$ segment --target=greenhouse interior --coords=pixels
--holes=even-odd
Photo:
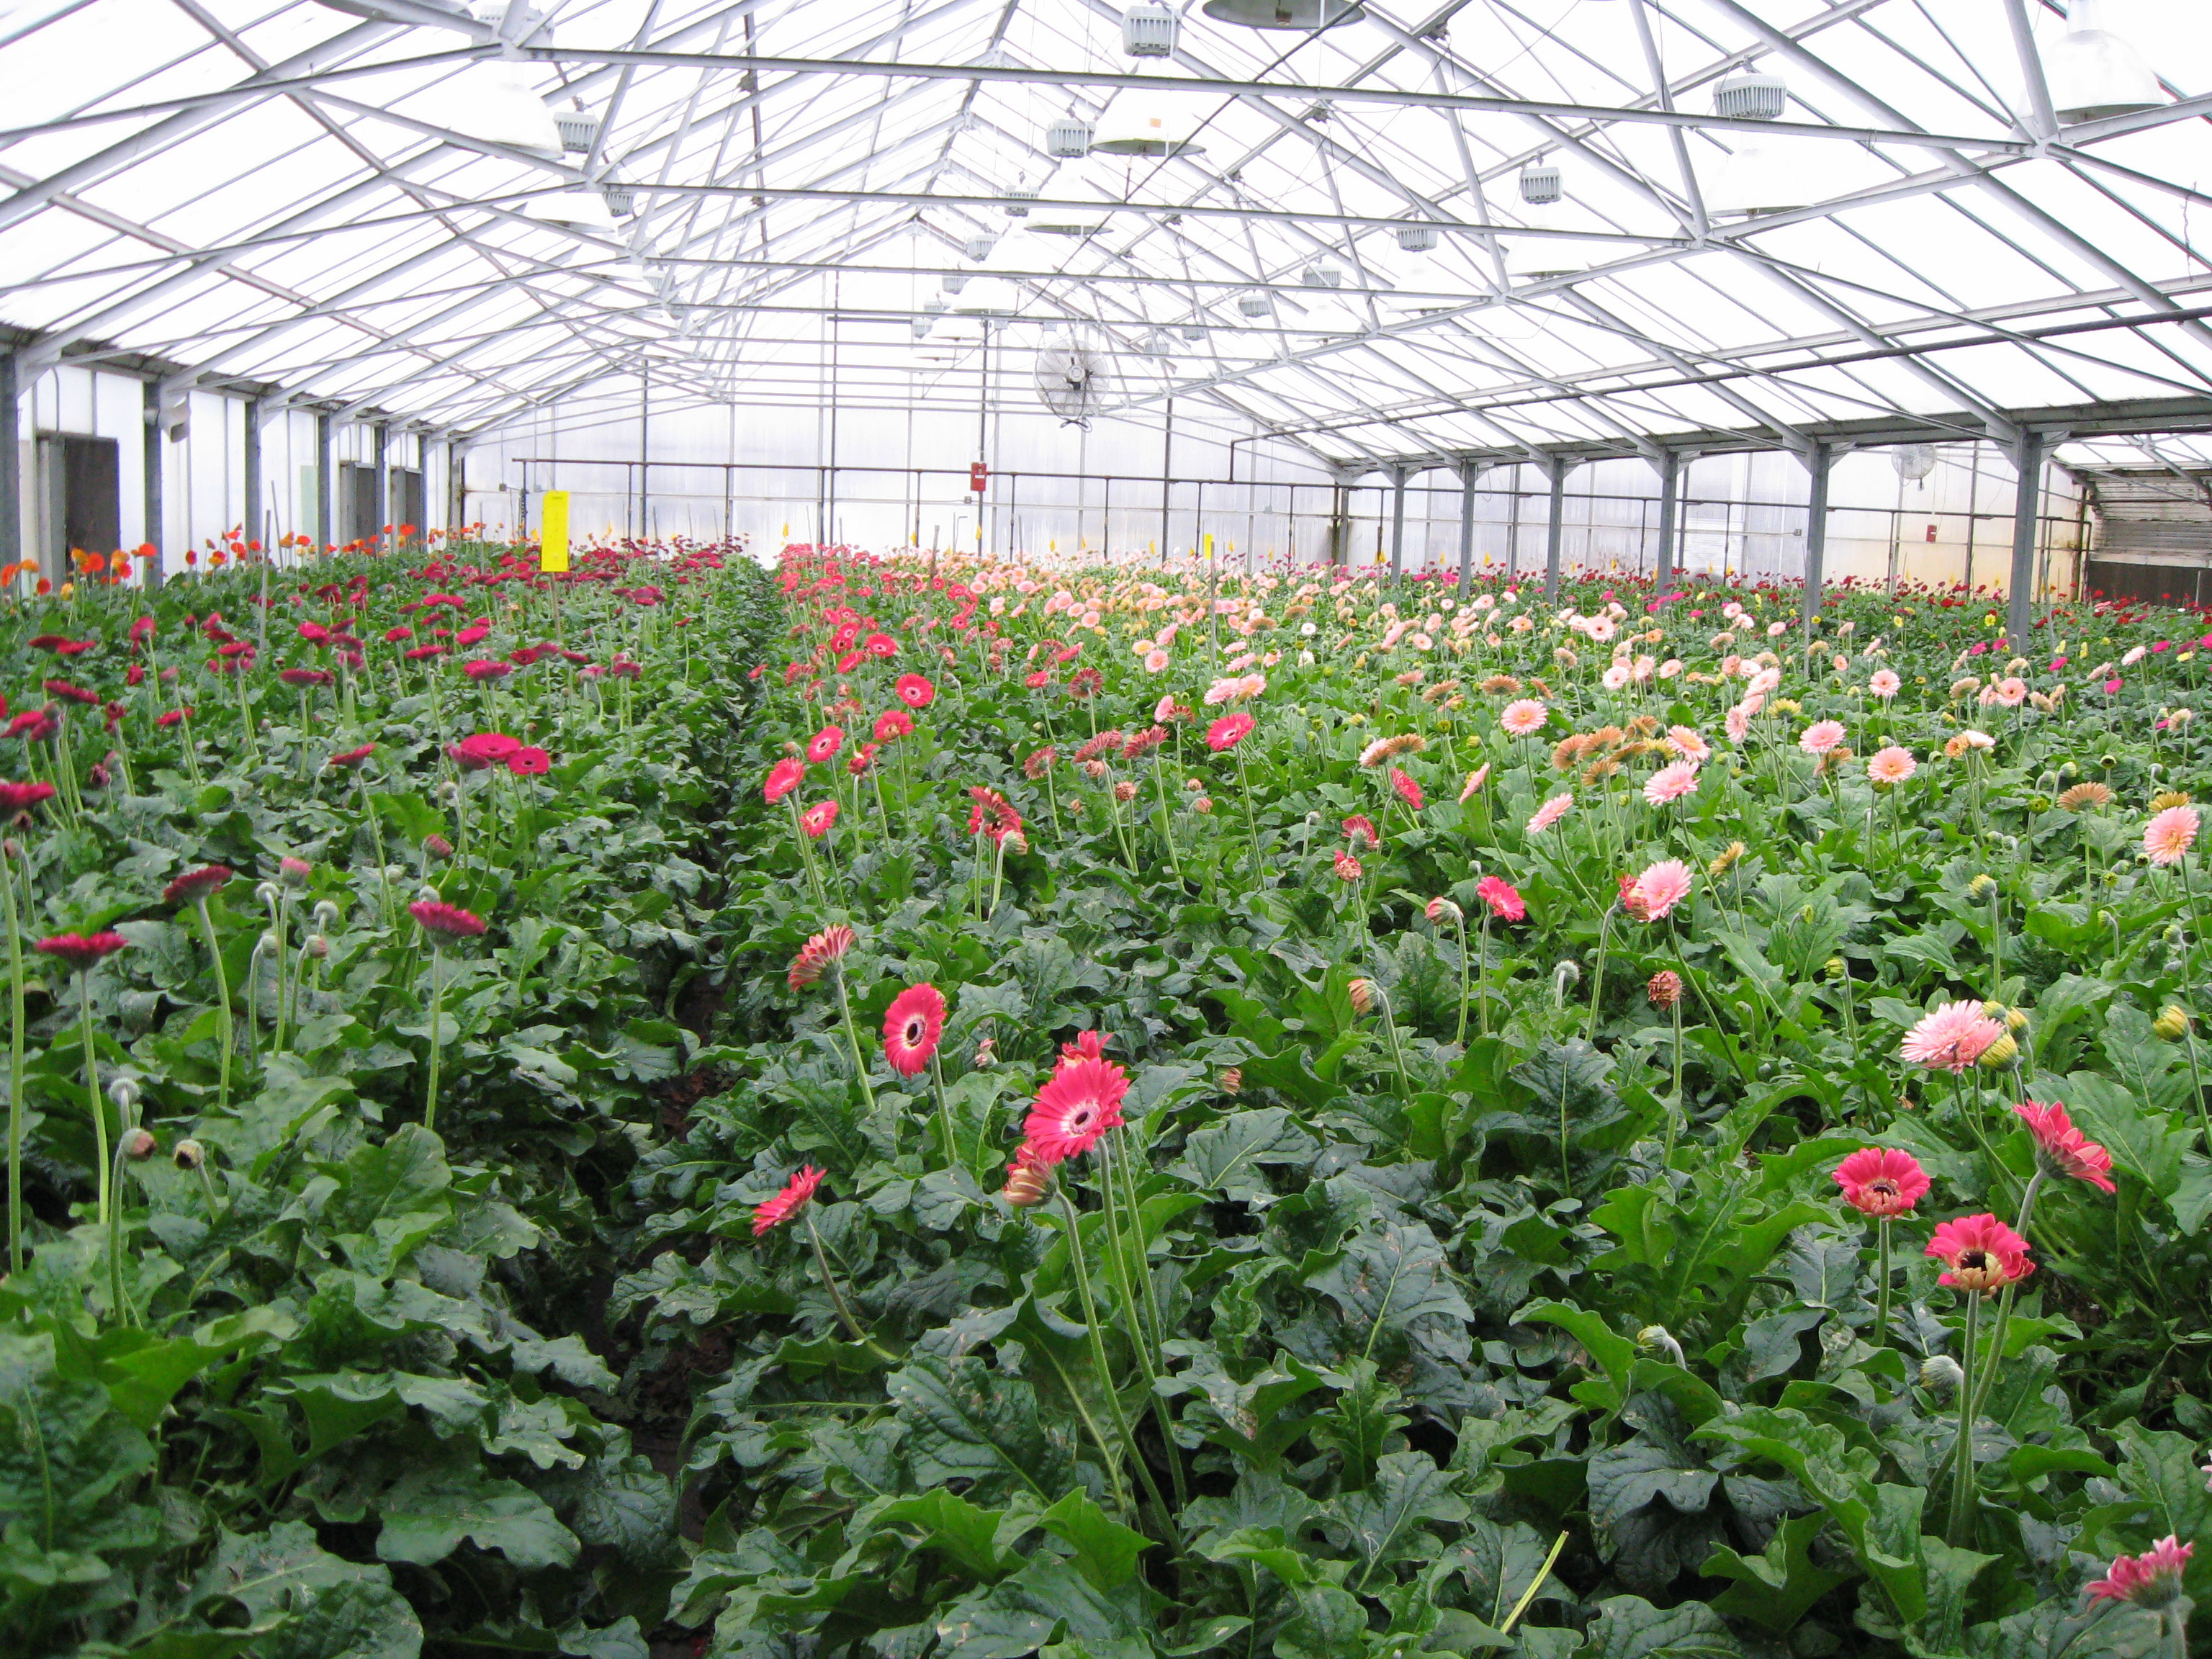
[[[91,1659],[2200,1659],[2211,1654],[2212,1328],[2210,799],[2212,668],[2212,8],[2191,0],[20,0],[0,21],[0,901],[8,936],[0,1357],[0,1654]]]

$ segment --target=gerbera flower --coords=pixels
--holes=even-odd
[[[1024,1140],[1039,1164],[1048,1167],[1091,1150],[1108,1130],[1123,1125],[1120,1108],[1127,1091],[1127,1078],[1121,1066],[1103,1059],[1085,1058],[1071,1061],[1063,1060],[1037,1095],[1024,1125]]]
[[[1043,776],[1058,758],[1056,747],[1048,744],[1034,750],[1026,757],[1023,764],[1024,775],[1031,781],[1036,781]]]
[[[1985,1295],[2002,1285],[2025,1279],[2034,1271],[2027,1241],[1993,1215],[1986,1213],[1945,1221],[1936,1227],[1924,1254],[1944,1261],[1949,1269],[1939,1276],[1938,1283],[1945,1287]]]
[[[856,746],[854,751],[848,758],[846,764],[848,773],[854,777],[864,775],[873,763],[878,750],[878,744],[872,742],[863,742]]]
[[[1370,849],[1380,845],[1379,831],[1372,820],[1364,814],[1356,814],[1343,819],[1341,827],[1354,852],[1358,851],[1363,844]]]
[[[974,786],[969,790],[973,803],[968,832],[970,836],[985,835],[996,845],[1004,843],[1008,836],[1020,834],[1024,824],[1018,811],[1004,797],[983,786]]]
[[[349,769],[363,763],[374,754],[375,744],[372,742],[353,750],[332,755],[326,761],[325,765],[331,768]]]
[[[328,671],[298,668],[286,668],[279,672],[278,678],[284,684],[296,687],[327,685],[334,682],[334,675]]]
[[[40,781],[24,783],[0,782],[0,811],[10,816],[27,811],[32,806],[54,797],[57,792],[53,785]]]
[[[164,902],[174,903],[195,901],[220,889],[232,879],[234,872],[228,866],[216,863],[180,875],[169,883],[163,892]]]
[[[799,787],[805,775],[805,767],[797,758],[788,757],[778,762],[769,771],[763,789],[764,799],[771,804],[780,801]]]
[[[480,937],[486,930],[486,925],[482,919],[471,911],[440,900],[426,899],[412,902],[408,907],[410,914],[426,931],[449,938]]]
[[[1682,799],[1697,789],[1700,769],[1694,761],[1677,760],[1662,768],[1648,781],[1643,792],[1644,799],[1653,806],[1662,806]]]
[[[1845,1158],[1832,1174],[1846,1202],[1867,1215],[1890,1217],[1909,1212],[1929,1188],[1930,1180],[1911,1154],[1896,1149],[1865,1148]]]
[[[1943,1005],[1924,1016],[1905,1037],[1899,1054],[1907,1063],[1961,1073],[2004,1033],[2002,1025],[1985,1014],[1979,1001],[1962,1000]]]
[[[1677,859],[1655,862],[1624,890],[1624,908],[1636,919],[1650,922],[1663,919],[1691,892],[1694,878],[1687,866]]]
[[[1432,924],[1442,925],[1448,922],[1455,924],[1463,921],[1463,912],[1456,903],[1447,896],[1439,896],[1430,900],[1425,908],[1425,915]]]
[[[1477,896],[1486,905],[1493,916],[1509,921],[1517,921],[1524,919],[1527,914],[1525,901],[1516,889],[1499,877],[1492,875],[1482,878],[1476,884]]]
[[[1893,744],[1876,752],[1867,763],[1867,776],[1875,785],[1884,787],[1893,787],[1910,779],[1917,770],[1917,762],[1909,750]]]
[[[776,1195],[755,1208],[752,1226],[754,1236],[757,1238],[799,1212],[812,1199],[825,1175],[823,1170],[808,1164],[794,1175]]]
[[[74,972],[88,973],[104,957],[128,947],[130,941],[119,933],[104,930],[89,935],[66,933],[43,938],[35,942],[34,949],[66,963]]]
[[[1418,782],[1403,770],[1394,768],[1390,774],[1391,787],[1401,800],[1413,811],[1418,811],[1425,808],[1425,799]]]
[[[2139,1557],[2118,1556],[2106,1577],[2084,1586],[2092,1604],[2100,1601],[2125,1601],[2149,1608],[2163,1608],[2180,1596],[2185,1569],[2193,1553],[2193,1544],[2181,1542],[2171,1534]]]
[[[811,937],[796,955],[787,975],[790,988],[796,991],[817,981],[826,968],[841,961],[854,945],[856,937],[851,927],[838,923]]]
[[[1482,790],[1490,770],[1490,763],[1486,763],[1483,766],[1468,774],[1459,796],[1460,804],[1463,804]]]
[[[493,659],[474,659],[464,665],[464,673],[472,681],[486,683],[503,678],[512,672],[512,666],[507,663]]]
[[[1679,724],[1669,727],[1665,738],[1668,747],[1680,758],[1700,765],[1711,756],[1711,746],[1695,729]]]
[[[2115,797],[2108,786],[2100,781],[2091,781],[2072,785],[2059,794],[2057,804],[2063,810],[2072,813],[2108,805]]]
[[[1510,703],[1501,714],[1500,726],[1508,735],[1516,738],[1528,737],[1541,730],[1547,720],[1546,705],[1538,699],[1524,698]]]
[[[1806,729],[1798,740],[1798,747],[1806,753],[1816,756],[1825,756],[1841,744],[1846,734],[1845,727],[1841,721],[1827,720],[1816,722]]]
[[[1527,823],[1526,833],[1532,836],[1543,832],[1554,825],[1573,808],[1574,801],[1571,793],[1563,793],[1546,800]]]
[[[890,743],[911,733],[915,727],[912,717],[903,708],[886,711],[878,716],[873,727],[874,740],[878,744]]]
[[[1334,854],[1334,866],[1335,873],[1341,881],[1348,884],[1359,880],[1364,873],[1364,868],[1358,859],[1347,850],[1339,849]]]
[[[518,776],[543,776],[550,770],[551,758],[549,752],[538,747],[525,745],[518,748],[506,757],[506,764],[512,774]]]
[[[1670,1010],[1680,1000],[1684,988],[1680,976],[1673,970],[1662,969],[1653,974],[1647,984],[1646,992],[1648,1000],[1654,1008],[1662,1012]]]
[[[1887,700],[1894,696],[1902,686],[1901,678],[1893,671],[1885,668],[1877,671],[1869,678],[1868,690],[1876,697]]]
[[[1250,714],[1239,712],[1221,717],[1212,723],[1208,729],[1206,740],[1210,750],[1219,752],[1233,749],[1254,729],[1255,722]]]
[[[906,1076],[916,1075],[925,1067],[935,1052],[943,1030],[946,1006],[943,994],[932,984],[921,983],[902,992],[886,1011],[883,1028],[886,1057],[894,1070]]]
[[[2110,1175],[2113,1161],[2108,1150],[2087,1138],[2073,1123],[2063,1103],[2045,1104],[2030,1101],[2015,1104],[2012,1109],[2023,1120],[2034,1140],[2039,1164],[2046,1174],[2081,1179],[2109,1194],[2117,1191]]]
[[[1165,671],[1170,665],[1170,653],[1165,650],[1156,647],[1146,653],[1141,661],[1146,672],[1156,674]]]
[[[1007,1178],[1000,1195],[1011,1206],[1025,1208],[1042,1201],[1048,1194],[1051,1180],[1049,1163],[1042,1158],[1034,1146],[1025,1141],[1007,1166]]]
[[[2200,814],[2191,806],[2174,805],[2158,812],[2149,822],[2143,833],[2142,845],[2151,864],[2167,868],[2180,862],[2190,850],[2201,828]]]
[[[817,732],[809,742],[806,754],[811,763],[822,763],[834,757],[842,745],[844,736],[843,729],[834,724],[829,724]]]
[[[895,683],[895,693],[909,708],[920,709],[928,708],[935,698],[935,689],[932,681],[919,673],[908,673],[899,677]]]
[[[834,826],[839,813],[839,804],[834,799],[825,799],[804,811],[800,817],[801,828],[810,839],[820,839]]]

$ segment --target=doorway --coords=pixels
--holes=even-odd
[[[58,583],[73,574],[72,553],[81,550],[111,555],[120,544],[119,446],[115,439],[48,434],[38,438],[38,459],[42,489],[41,563],[44,574]]]

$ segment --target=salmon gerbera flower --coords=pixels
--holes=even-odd
[[[1962,1000],[1944,1005],[1924,1016],[1905,1036],[1899,1054],[1907,1063],[1961,1073],[2004,1033],[2002,1024],[1984,1013],[1979,1001]]]
[[[2014,1104],[2013,1109],[2022,1120],[2034,1140],[2039,1165],[2045,1174],[2081,1179],[2111,1194],[2117,1190],[2111,1176],[2112,1159],[2108,1149],[2089,1139],[2071,1122],[2069,1114],[2063,1103],[2045,1104],[2031,1101]]]

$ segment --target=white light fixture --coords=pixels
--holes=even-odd
[[[1396,241],[1401,251],[1412,253],[1425,253],[1434,250],[1438,245],[1439,232],[1435,225],[1425,223],[1409,223],[1398,228],[1395,232]]]
[[[1038,234],[1080,239],[1097,234],[1107,228],[1110,216],[1105,209],[1090,209],[1079,204],[1041,207],[1032,212],[1026,228]]]
[[[562,192],[532,202],[526,210],[530,217],[573,229],[611,232],[617,228],[606,199],[596,190]]]
[[[1247,293],[1240,296],[1237,301],[1238,309],[1243,315],[1252,318],[1264,317],[1269,314],[1273,307],[1268,294],[1255,291]]]
[[[1087,154],[1091,147],[1094,130],[1092,125],[1071,111],[1051,123],[1047,129],[1046,145],[1048,155],[1061,159],[1080,158]]]
[[[1710,213],[1724,216],[1751,216],[1809,207],[1824,198],[1823,181],[1828,175],[1825,155],[1810,152],[1805,143],[1737,131],[1727,135],[1734,150],[1705,185],[1705,201]],[[1715,113],[1736,119],[1766,122],[1779,120],[1787,109],[1788,86],[1779,76],[1748,70],[1720,82],[1714,89]]]
[[[635,189],[630,184],[603,180],[599,187],[601,194],[610,212],[618,218],[633,217],[635,211]]]
[[[556,112],[553,117],[564,151],[573,154],[587,154],[592,149],[596,138],[599,124],[599,118],[584,112]]]
[[[997,243],[997,238],[986,235],[969,237],[963,245],[963,257],[972,262],[980,264],[988,258]]]
[[[564,154],[563,137],[551,112],[526,83],[516,65],[493,59],[471,66],[441,97],[441,123],[459,134],[556,161]]]
[[[1003,210],[1008,218],[1027,218],[1030,210],[1029,204],[1038,199],[1040,193],[1037,190],[1017,187],[1002,191]]]
[[[1562,173],[1557,163],[1546,159],[1539,159],[1525,165],[1519,176],[1519,191],[1522,202],[1534,205],[1549,205],[1560,201],[1562,194]]]
[[[1202,340],[1206,337],[1206,331],[1204,326],[1198,325],[1185,325],[1181,329],[1181,337],[1186,343],[1195,343]]]
[[[1788,96],[1787,83],[1779,76],[1748,70],[1717,82],[1714,94],[1714,112],[1722,117],[1742,119],[1778,120],[1786,112]]]
[[[1310,31],[1324,29],[1358,21],[1364,13],[1356,0],[1206,0],[1202,10],[1212,20],[1256,28]]]
[[[2065,35],[2041,52],[2053,108],[2060,122],[2073,125],[2160,107],[2168,102],[2163,89],[2140,52],[2130,41],[2103,27],[2101,0],[2072,0]]]
[[[1156,0],[1139,0],[1123,13],[1123,42],[1125,52],[1131,57],[1167,58],[1172,55],[1179,41],[1180,15],[1170,7]]]
[[[1203,146],[1196,141],[1197,121],[1194,114],[1166,100],[1125,93],[1110,106],[1099,124],[1091,146],[1093,152],[1154,158],[1203,154]]]
[[[970,279],[965,273],[952,272],[945,274],[941,280],[941,288],[945,294],[956,296],[961,293]]]
[[[1305,287],[1312,289],[1335,289],[1341,286],[1344,274],[1344,267],[1334,260],[1325,257],[1308,265],[1301,273],[1301,283]]]

